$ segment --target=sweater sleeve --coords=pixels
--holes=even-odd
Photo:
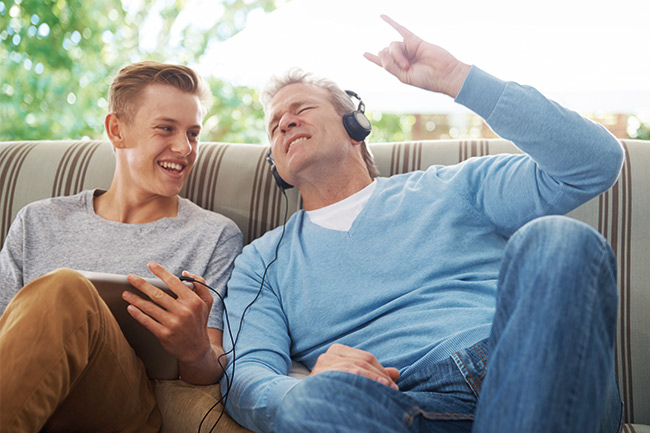
[[[0,253],[0,275],[2,275],[2,284],[0,287],[0,315],[3,313],[9,303],[22,287],[24,285],[23,280],[23,218],[24,212],[21,210],[10,227],[3,247]]]
[[[512,142],[527,155],[516,157],[495,157],[469,163],[474,166],[471,174],[469,200],[497,226],[506,232],[511,232],[529,220],[547,214],[564,214],[608,189],[614,184],[621,170],[624,157],[623,148],[616,138],[603,127],[549,100],[533,88],[502,81],[473,66],[456,98],[456,102],[464,105],[483,117],[491,128],[500,136]]]
[[[221,386],[227,396],[226,405],[229,414],[239,423],[252,430],[265,432],[272,431],[276,411],[285,394],[298,383],[297,379],[287,376],[291,364],[290,355],[290,336],[286,319],[279,297],[273,289],[272,265],[268,275],[266,269],[272,261],[271,254],[260,254],[256,247],[262,241],[262,247],[270,244],[268,236],[244,248],[242,253],[236,260],[234,270],[228,284],[228,294],[226,298],[226,328],[232,328],[232,333],[224,332],[224,350],[229,353],[227,374],[222,377]],[[233,352],[233,338],[236,344]]]

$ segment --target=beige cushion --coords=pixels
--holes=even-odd
[[[622,429],[622,433],[650,433],[650,426],[648,425],[634,424],[625,424]]]
[[[181,380],[156,380],[155,390],[157,402],[163,416],[163,422],[161,433],[186,433],[209,432],[218,420],[218,428],[214,430],[221,433],[231,433],[250,432],[233,421],[224,411],[222,414],[223,406],[220,402],[221,394],[219,385],[199,386],[191,385]]]

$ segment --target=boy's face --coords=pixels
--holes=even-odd
[[[131,184],[134,192],[142,192],[145,200],[148,195],[171,197],[179,193],[191,170],[197,157],[200,131],[203,118],[203,110],[198,96],[184,92],[170,85],[152,84],[143,89],[137,102],[136,114],[129,123],[122,122],[124,142],[119,149],[126,163],[121,165],[122,171],[121,175]]]

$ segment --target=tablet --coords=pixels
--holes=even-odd
[[[116,319],[123,333],[139,358],[143,361],[148,377],[152,379],[179,379],[179,372],[177,359],[164,350],[158,339],[148,330],[133,318],[127,311],[128,303],[122,299],[122,294],[126,289],[148,300],[146,295],[138,290],[128,282],[126,275],[77,270],[81,274],[90,280]],[[160,280],[156,278],[143,278],[148,282],[164,291],[172,297],[176,298],[175,294]]]

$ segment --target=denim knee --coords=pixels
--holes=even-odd
[[[531,242],[535,242],[540,238],[547,242],[556,242],[561,246],[578,246],[588,243],[595,243],[598,245],[606,245],[607,241],[600,233],[586,223],[580,221],[569,217],[553,215],[537,218],[529,222],[516,231],[511,237],[509,243],[518,246]]]
[[[536,431],[556,431],[553,422],[569,426],[567,418],[581,426],[597,423],[601,407],[615,423],[619,410],[615,388],[611,391],[612,397],[607,402],[610,391],[607,377],[612,372],[617,308],[616,259],[605,238],[587,224],[562,216],[552,216],[534,220],[522,227],[509,240],[499,275],[496,311],[490,338],[492,353],[486,380],[482,389],[477,418],[481,424],[497,426],[503,431],[503,424],[494,424],[492,414],[513,411],[509,418],[525,420],[520,414],[535,414],[530,408],[556,416],[536,417],[536,426],[541,426],[540,417],[550,424]],[[591,413],[584,407],[597,408]],[[502,389],[521,391],[516,394]],[[508,400],[510,393],[518,398]],[[574,413],[583,416],[579,421]],[[565,431],[581,430],[573,427]]]
[[[603,265],[615,268],[615,259],[613,251],[604,237],[596,230],[587,224],[566,216],[548,216],[535,219],[526,224],[514,233],[511,237],[506,248],[506,257],[519,257],[523,254],[533,254],[539,259],[543,257],[560,260],[564,257],[586,253],[596,253],[594,258],[600,254],[604,255]]]
[[[280,426],[295,428],[315,414],[321,413],[324,408],[324,404],[331,404],[337,401],[337,390],[336,380],[332,380],[331,376],[338,374],[334,372],[327,372],[308,377],[302,380],[285,395],[279,405],[276,413],[275,422],[276,429]]]
[[[616,259],[612,250],[604,237],[589,225],[571,218],[562,216],[550,216],[536,219],[525,225],[512,235],[506,248],[499,276],[499,299],[515,294],[531,296],[535,299],[556,302],[566,301],[573,296],[572,290],[589,293],[607,301],[615,311],[617,295],[616,282]],[[595,287],[593,292],[586,291],[586,287]],[[599,281],[598,285],[592,285],[592,281]]]

